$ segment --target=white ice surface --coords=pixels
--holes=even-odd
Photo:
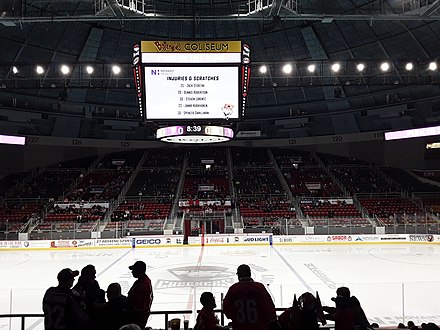
[[[273,297],[276,307],[290,307],[295,292],[298,296],[305,291],[319,292],[323,305],[334,306],[330,298],[334,296],[336,288],[343,285],[350,288],[353,295],[357,296],[371,322],[377,322],[380,326],[393,325],[411,320],[418,324],[425,322],[440,323],[440,245],[400,245],[281,246],[229,247],[178,247],[94,250],[22,251],[0,252],[0,314],[23,313],[41,313],[41,301],[46,288],[57,285],[56,276],[59,270],[67,267],[80,270],[87,264],[94,264],[97,270],[97,279],[103,289],[113,282],[120,282],[125,295],[134,281],[128,268],[135,260],[144,260],[148,266],[147,273],[152,280],[154,291],[153,311],[193,309],[192,315],[175,315],[180,318],[189,318],[192,328],[196,315],[196,310],[201,308],[199,298],[202,291],[212,291],[216,297],[217,305],[220,306],[221,294],[225,294],[229,286],[237,280],[235,273],[238,265],[245,263],[251,266],[254,280],[264,283]],[[19,329],[19,322],[0,318],[0,329]],[[26,323],[26,329],[43,329],[42,319],[29,319]],[[164,316],[151,317],[148,325],[158,328],[164,328]]]

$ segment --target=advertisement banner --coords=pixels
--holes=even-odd
[[[207,192],[214,191],[214,185],[198,185],[198,191],[205,192],[205,191]]]
[[[198,237],[188,237],[188,244],[191,245],[201,245],[201,237],[197,236]]]
[[[138,248],[149,247],[167,246],[174,245],[182,245],[183,243],[183,236],[181,235],[171,235],[169,236],[160,236],[138,237],[132,237],[132,240],[134,240],[134,247]]]
[[[356,242],[379,242],[380,240],[380,236],[378,235],[357,235],[359,236],[353,235],[353,241]]]
[[[22,248],[23,246],[22,242],[20,241],[0,241],[0,249],[13,249]]]
[[[132,247],[132,238],[120,238],[118,239],[97,239],[95,245],[95,246],[100,247]]]
[[[268,245],[270,244],[270,240],[269,236],[271,235],[267,235],[263,236],[247,236],[241,237],[241,242],[239,242],[245,244],[264,245]]]
[[[381,242],[385,242],[390,241],[390,242],[395,241],[408,241],[408,235],[398,234],[388,234],[386,235],[380,236],[380,238]]]
[[[320,190],[321,188],[321,183],[317,182],[318,183],[306,182],[305,185],[308,190]]]
[[[45,249],[50,248],[50,241],[44,240],[28,240],[30,241],[25,241],[23,242],[23,246],[24,248],[33,249]]]
[[[89,209],[95,206],[99,206],[103,208],[107,208],[109,207],[109,203],[103,202],[97,202],[95,203],[91,202],[77,203],[71,202],[73,203],[64,203],[58,202],[60,203],[55,203],[54,206],[56,206],[60,208],[65,209],[69,207],[72,208],[80,208]]]
[[[230,240],[230,238],[229,237],[221,236],[214,236],[210,237],[204,237],[205,241],[205,245],[219,245],[228,244]]]
[[[440,244],[440,235],[422,234],[393,234],[377,235],[373,234],[335,235],[283,235],[261,234],[231,234],[229,235],[212,235],[188,237],[188,245],[201,246],[202,244],[209,246],[234,245],[249,246],[256,245],[265,246],[276,245],[274,246],[305,244],[309,245],[318,244],[323,244],[327,245],[336,244],[382,244],[405,243]],[[184,238],[183,235],[167,235],[161,236],[157,235],[155,236],[144,236],[130,237],[115,239],[91,239],[39,240],[13,241],[0,241],[0,250],[15,249],[78,249],[109,248],[140,248],[176,246],[183,245]]]
[[[343,242],[349,242],[353,241],[353,240],[352,236],[348,235],[331,235],[327,236],[327,241],[330,242],[336,242],[334,243]]]
[[[301,243],[320,243],[327,242],[326,237],[327,236],[317,235],[296,235],[276,236],[277,235],[273,236],[273,242],[276,246],[278,244]]]
[[[434,236],[430,234],[410,234],[409,237],[409,241],[412,242],[434,242]]]
[[[90,248],[95,246],[95,241],[93,240],[53,240],[51,241],[50,242],[50,248]]]

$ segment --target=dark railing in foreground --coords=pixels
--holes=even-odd
[[[0,314],[0,319],[7,318],[20,318],[21,322],[20,321],[21,326],[20,329],[13,329],[16,330],[26,330],[25,323],[25,318],[44,318],[44,314]],[[180,310],[176,311],[152,311],[150,315],[164,315],[165,319],[164,320],[164,329],[169,329],[169,315],[182,314],[192,314],[192,310]],[[213,311],[220,314],[220,324],[224,327],[225,317],[222,309],[216,309]],[[331,323],[320,327],[320,329],[325,330],[333,330],[335,325]],[[275,308],[278,313],[287,309],[285,308]],[[394,329],[392,328],[388,328],[387,330]],[[197,310],[197,313],[201,311]]]
[[[0,314],[0,319],[5,318],[20,318],[21,322],[20,321],[21,325],[20,329],[15,330],[26,330],[25,323],[25,318],[44,318],[44,314]],[[182,314],[192,314],[192,310],[178,310],[176,311],[151,311],[151,315],[164,315],[165,319],[164,320],[164,329],[169,329],[169,315]],[[220,314],[220,324],[225,326],[225,316],[222,309],[216,309],[213,311]],[[276,311],[279,312],[286,310],[286,308],[276,308]],[[223,301],[223,294],[222,299]],[[196,311],[199,312],[199,310]]]
[[[15,329],[18,330],[24,330],[26,329],[25,324],[25,319],[28,318],[43,318],[45,314],[0,314],[0,319],[7,318],[20,318],[21,322],[20,321],[21,326],[20,329]],[[153,311],[152,310],[151,315],[164,315],[165,319],[164,325],[164,329],[168,329],[169,315],[178,314],[192,314],[192,310],[179,310],[177,311]]]
[[[21,325],[20,330],[25,330],[25,319],[27,318],[31,318],[44,317],[44,315],[42,314],[2,314],[0,315],[0,319],[3,318],[20,318],[21,320]]]

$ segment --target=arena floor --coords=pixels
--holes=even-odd
[[[384,244],[380,245],[332,245],[268,247],[264,246],[246,247],[212,247],[150,248],[95,250],[25,251],[0,252],[0,314],[23,313],[41,313],[41,299],[47,287],[56,285],[56,276],[59,270],[66,267],[79,270],[87,264],[95,264],[97,271],[97,279],[103,289],[113,282],[120,282],[125,294],[134,281],[128,268],[135,260],[145,260],[154,288],[153,311],[193,309],[192,315],[176,315],[177,318],[190,318],[190,328],[194,325],[196,310],[201,308],[199,298],[202,291],[213,291],[219,307],[221,295],[226,293],[229,286],[236,281],[236,267],[244,262],[251,266],[254,279],[265,284],[273,297],[276,307],[290,307],[294,292],[298,295],[306,291],[319,292],[323,305],[334,306],[331,300],[338,286],[348,286],[359,299],[370,321],[383,326],[392,326],[412,319],[417,325],[423,322],[440,323],[440,245],[429,245]],[[19,329],[19,322],[0,318],[0,329]],[[43,329],[42,319],[27,319],[26,329]],[[164,316],[153,316],[148,324],[155,328],[163,328]]]

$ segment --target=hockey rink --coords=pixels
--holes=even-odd
[[[371,245],[314,245],[221,247],[211,246],[203,248],[186,246],[180,247],[121,249],[20,251],[0,252],[0,314],[27,313],[42,313],[41,302],[44,292],[48,287],[57,285],[56,277],[59,270],[67,267],[79,270],[87,264],[96,265],[98,283],[105,290],[110,283],[119,281],[125,295],[134,281],[128,266],[140,259],[147,263],[147,275],[152,279],[154,294],[152,311],[179,310],[193,310],[192,314],[170,316],[190,320],[190,327],[194,326],[197,309],[201,308],[199,301],[200,294],[205,291],[213,291],[219,308],[222,294],[226,294],[228,287],[237,281],[236,270],[238,265],[245,263],[251,266],[254,280],[264,283],[271,294],[277,307],[290,307],[295,293],[299,295],[307,291],[314,293],[318,291],[323,305],[335,306],[331,300],[338,286],[348,286],[361,303],[370,321],[383,326],[395,326],[400,322],[412,320],[418,325],[424,322],[440,323],[440,244],[375,244]],[[19,321],[0,318],[0,329],[19,329]],[[43,322],[40,317],[26,320],[26,329],[43,329]],[[148,325],[154,328],[164,328],[164,316],[151,316]]]

